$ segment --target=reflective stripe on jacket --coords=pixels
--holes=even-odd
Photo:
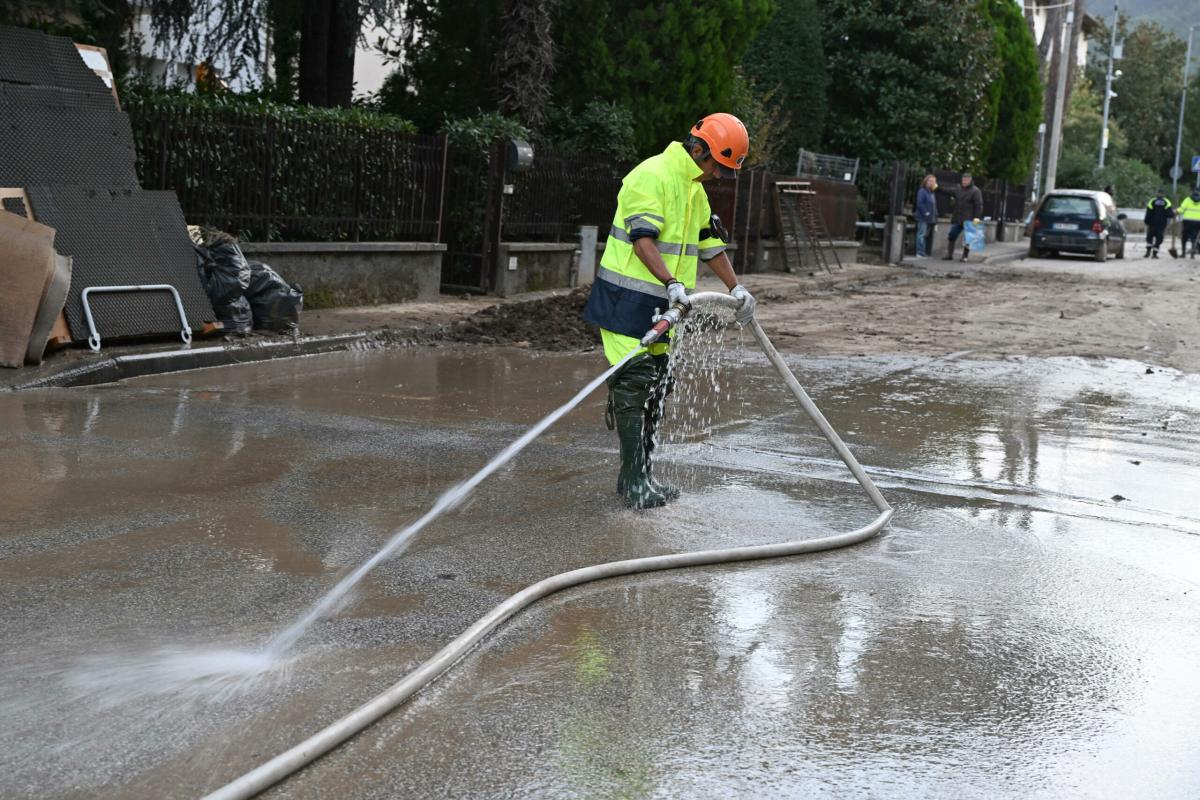
[[[628,336],[641,337],[652,325],[652,318],[656,310],[666,310],[666,288],[639,259],[634,250],[633,240],[644,235],[652,237],[669,271],[690,290],[695,288],[698,260],[711,260],[725,250],[725,243],[709,232],[701,240],[701,232],[710,226],[711,212],[706,192],[697,178],[703,173],[680,142],[672,142],[663,152],[640,163],[624,178],[618,197],[618,205],[584,315],[586,321],[601,328]]]
[[[1154,197],[1147,204],[1144,220],[1146,227],[1153,228],[1165,227],[1172,215],[1172,204],[1169,198],[1162,198]]]
[[[1200,221],[1200,202],[1194,200],[1189,196],[1181,202],[1178,213],[1180,214],[1181,218],[1187,221]]]

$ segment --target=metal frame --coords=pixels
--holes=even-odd
[[[181,338],[185,345],[190,345],[192,338],[192,334],[180,296],[176,288],[168,284],[153,284],[149,285],[99,286],[87,287],[82,291],[81,300],[89,331],[88,345],[93,351],[99,352],[101,348],[101,337],[96,328],[89,302],[89,294],[94,293],[108,293],[150,291],[169,291],[173,296],[181,324]]]

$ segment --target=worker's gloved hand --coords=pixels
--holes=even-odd
[[[735,312],[735,318],[740,326],[745,327],[753,319],[756,308],[756,301],[752,294],[741,284],[737,284],[730,292],[732,296],[740,301],[740,305]]]
[[[671,281],[666,286],[668,300],[670,305],[680,304],[686,307],[690,307],[691,301],[683,284],[679,281]]]

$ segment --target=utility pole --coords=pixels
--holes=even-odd
[[[1045,159],[1045,137],[1047,129],[1046,122],[1041,122],[1038,128],[1038,141],[1039,151],[1033,179],[1033,198],[1035,203],[1040,199],[1041,195],[1040,189],[1042,170]]]
[[[1119,8],[1118,2],[1114,2],[1114,12],[1112,20],[1112,28],[1103,107],[1103,113],[1102,132],[1100,145],[1098,166],[1102,169],[1105,165],[1105,159],[1109,138],[1108,124],[1111,98],[1115,96],[1112,90],[1112,82],[1121,74],[1119,70],[1114,74],[1114,61],[1120,57],[1116,49],[1117,28]]]
[[[1173,183],[1172,201],[1177,196],[1178,180],[1183,174],[1180,163],[1185,109],[1191,58],[1193,35],[1198,25],[1192,25],[1189,29],[1187,52],[1185,58],[1180,108],[1174,166],[1171,172]]]
[[[1074,23],[1074,9],[1067,11],[1062,33],[1057,49],[1056,58],[1058,62],[1058,69],[1054,111],[1049,132],[1050,138],[1045,180],[1045,193],[1053,191],[1056,185],[1056,175],[1060,151],[1067,76],[1069,69],[1069,60],[1074,54],[1068,52],[1072,38],[1072,30]]]

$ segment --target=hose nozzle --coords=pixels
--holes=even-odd
[[[688,314],[689,307],[680,303],[675,303],[667,311],[656,317],[654,326],[641,338],[640,343],[642,347],[648,347],[659,339],[672,327],[678,324]]]

